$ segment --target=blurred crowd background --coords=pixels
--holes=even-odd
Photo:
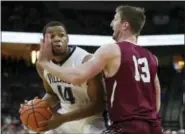
[[[141,35],[177,34],[184,34],[184,18],[185,14],[184,9],[183,2],[129,2],[71,2],[61,2],[57,1],[53,2],[19,2],[3,1],[1,4],[1,10],[2,22],[1,31],[33,32],[42,32],[44,25],[50,21],[55,20],[63,22],[66,26],[68,33],[73,34],[100,35],[112,35],[112,30],[110,27],[110,23],[113,18],[116,7],[121,4],[127,4],[144,7],[146,11],[147,19],[144,29],[141,33]],[[4,134],[12,134],[10,133],[25,134],[27,132],[20,123],[18,110],[20,105],[24,100],[29,100],[36,96],[42,97],[44,93],[42,82],[36,71],[35,64],[32,64],[30,54],[23,50],[38,50],[39,46],[35,44],[25,45],[21,44],[2,44],[1,61],[2,69],[1,74],[2,78],[1,97],[1,108],[2,113],[1,124],[1,132]],[[145,47],[152,51],[158,57],[159,63],[159,77],[162,91],[161,94],[161,99],[162,103],[160,113],[163,125],[164,133],[169,134],[184,134],[185,124],[185,75],[184,62],[185,50],[183,45],[175,46]],[[98,47],[84,46],[80,46],[93,54]],[[181,61],[181,68],[177,67]]]
[[[114,13],[116,7],[120,4],[131,4],[134,6],[143,6],[146,10],[147,19],[144,30],[143,29],[142,34],[149,35],[157,34],[161,34],[184,33],[184,11],[183,2],[157,2],[159,3],[153,2],[93,2],[66,2],[68,1],[62,2],[39,2],[30,1],[26,2],[16,2],[16,4],[9,2],[2,2],[2,19],[3,21],[2,26],[2,30],[21,31],[40,32],[46,23],[51,20],[57,20],[61,21],[66,25],[67,29],[70,34],[90,34],[107,35],[111,35],[112,31],[110,28],[110,22],[113,18]]]

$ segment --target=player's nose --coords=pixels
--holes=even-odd
[[[54,39],[54,41],[60,41],[62,39],[58,36],[55,36]]]

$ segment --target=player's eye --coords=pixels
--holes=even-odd
[[[55,35],[51,34],[51,39],[55,37],[53,36]]]
[[[59,37],[63,37],[65,35],[61,33],[60,35],[59,33]]]

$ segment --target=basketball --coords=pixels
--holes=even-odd
[[[48,109],[49,107],[50,109],[50,106],[48,102],[40,99],[34,99],[29,101],[28,102],[28,103],[23,106],[20,110],[20,119],[23,125],[24,125],[29,129],[33,131],[38,132],[39,124],[39,122],[43,121],[48,120],[51,118],[52,114]],[[40,126],[43,127],[45,126]]]

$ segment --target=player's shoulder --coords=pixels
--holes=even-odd
[[[110,55],[108,56],[114,55],[120,52],[119,45],[118,47],[117,43],[107,43],[109,44],[105,44],[100,47],[100,49],[102,52],[103,54],[103,52],[107,54],[105,55]]]
[[[90,53],[85,50],[79,47],[76,47],[74,53],[75,57],[76,55],[80,56],[78,55],[85,55]]]
[[[115,48],[117,45],[117,43],[108,43],[101,46],[103,48]]]
[[[106,44],[101,44],[103,45],[99,48],[97,50],[93,55],[93,57],[102,61],[102,62],[104,61],[113,60],[111,59],[118,57],[116,56],[120,56],[120,51],[118,46],[114,43],[110,43]]]
[[[159,64],[157,56],[153,54],[153,56],[155,60],[157,65]]]
[[[71,53],[69,57],[73,59],[75,59],[82,56],[89,54],[87,51],[79,47],[75,46],[70,46],[69,48],[71,49]]]
[[[74,51],[84,52],[89,53],[84,49],[83,49],[80,47],[76,46],[76,50]]]
[[[75,51],[74,52],[74,53],[71,58],[74,64],[75,63],[77,65],[78,65],[84,62],[84,58],[85,60],[85,62],[88,58],[89,60],[89,55],[92,55],[90,53],[83,49],[79,47],[76,47]],[[87,59],[85,58],[87,57]]]
[[[144,52],[152,56],[154,56],[154,55],[151,51],[144,47],[140,45],[137,45],[137,47],[141,50],[143,51],[141,52]]]
[[[92,54],[83,49],[79,47],[77,47],[78,54],[79,53],[80,53],[82,57],[81,62],[82,63],[86,62],[90,59],[92,58]]]
[[[149,50],[143,47],[142,48],[149,56],[150,57],[156,61],[156,62],[158,66],[158,59],[156,55]]]

